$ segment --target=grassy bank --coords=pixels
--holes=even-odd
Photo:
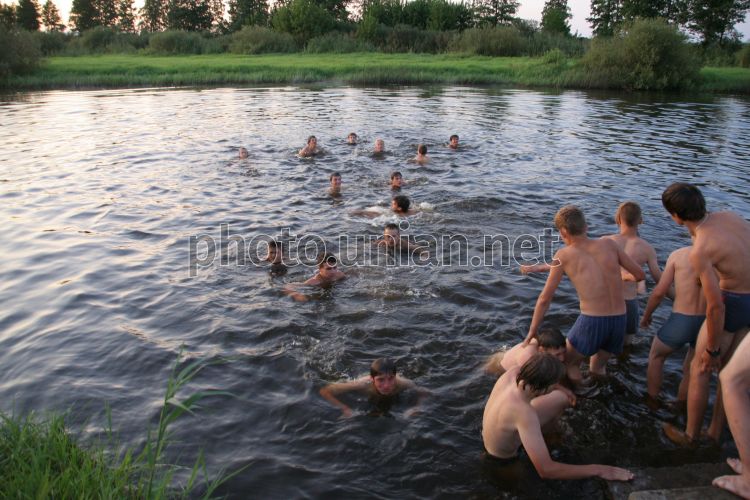
[[[599,88],[598,82],[592,82],[574,60],[550,61],[544,58],[406,54],[360,53],[356,54],[300,54],[247,56],[226,54],[214,55],[160,57],[139,55],[117,55],[62,57],[51,57],[33,74],[13,77],[2,84],[7,88],[19,90],[32,89],[246,84],[332,83],[378,85],[385,84],[489,84],[563,88]],[[732,68],[703,68],[698,91],[750,93],[750,69]]]

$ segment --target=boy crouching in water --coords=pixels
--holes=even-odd
[[[597,476],[607,480],[627,481],[633,478],[633,474],[625,469],[600,464],[574,465],[557,462],[551,458],[542,433],[542,427],[553,422],[569,405],[568,396],[562,391],[552,390],[565,373],[565,366],[552,355],[538,353],[520,367],[516,366],[507,371],[495,384],[484,411],[482,426],[483,444],[490,460],[508,465],[518,459],[521,445],[542,479],[578,479]]]
[[[608,358],[622,352],[626,326],[626,309],[620,267],[624,268],[637,282],[646,278],[643,270],[612,240],[607,238],[589,239],[587,235],[588,228],[583,212],[577,207],[570,205],[560,209],[555,216],[554,222],[566,246],[556,252],[549,276],[536,304],[530,328],[525,343],[529,343],[536,336],[556,290],[565,274],[570,278],[578,294],[581,313],[567,336],[566,362],[568,378],[577,387],[583,382],[579,364],[590,355],[590,372],[599,375],[605,375]]]

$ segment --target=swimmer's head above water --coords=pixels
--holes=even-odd
[[[387,223],[384,228],[383,240],[386,246],[390,248],[395,247],[399,243],[401,238],[400,234],[400,230],[398,225],[394,223]]]
[[[330,186],[331,192],[339,192],[342,184],[342,180],[340,172],[334,172],[329,176]]]
[[[402,172],[395,171],[397,172],[393,172],[390,176],[390,181],[391,189],[394,190],[400,190],[402,186],[403,182],[403,177],[401,173]]]
[[[347,139],[347,143],[351,145],[356,145],[358,141],[358,137],[356,133],[352,132],[348,134]]]
[[[459,141],[459,136],[455,134],[454,134],[450,136],[449,141],[449,147],[452,149],[458,149]]]
[[[375,140],[374,152],[377,153],[383,153],[384,151],[384,140],[379,138]]]
[[[247,159],[249,156],[248,150],[244,147],[240,147],[239,150],[239,158],[242,159]]]
[[[532,394],[541,395],[549,392],[552,387],[559,382],[565,374],[565,365],[559,360],[550,354],[537,353],[523,364],[516,378],[516,383],[522,390],[529,390]]]
[[[379,358],[372,362],[370,369],[370,375],[374,390],[381,395],[390,395],[397,389],[396,378],[397,370],[394,362],[387,358]]]
[[[391,207],[394,212],[398,214],[407,214],[409,210],[411,203],[408,197],[403,195],[397,195],[392,200]]]

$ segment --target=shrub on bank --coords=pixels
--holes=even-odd
[[[492,28],[475,28],[467,30],[456,37],[451,44],[451,51],[488,56],[519,56],[526,52],[527,44],[527,40],[517,28],[509,26],[501,26]]]
[[[311,53],[342,53],[365,52],[374,51],[375,49],[372,44],[356,38],[347,34],[334,32],[314,38],[308,41],[305,51]]]
[[[568,57],[580,57],[584,55],[589,47],[589,40],[584,38],[580,38],[542,31],[537,31],[527,37],[525,55],[534,57],[542,55],[556,49],[561,51]]]
[[[67,41],[63,51],[64,54],[73,56],[95,54],[134,53],[147,47],[150,35],[147,33],[138,34],[130,33],[124,33],[110,27],[99,26],[85,31],[79,36],[73,36],[67,35]],[[53,33],[44,33],[50,37]]]
[[[0,79],[6,78],[12,75],[31,72],[38,66],[41,55],[39,40],[29,32],[8,27],[2,23],[0,23],[0,65]]]
[[[582,65],[586,69],[589,86],[641,90],[675,89],[689,86],[696,81],[700,67],[698,61],[692,54],[685,37],[677,28],[660,19],[642,19],[635,22],[613,37],[595,37],[589,51],[582,60]]]
[[[239,31],[231,35],[231,41],[229,45],[229,51],[236,54],[284,53],[294,52],[297,51],[297,46],[293,37],[291,34],[278,32],[264,27],[256,26],[245,26]]]
[[[148,50],[151,54],[164,55],[191,54],[201,54],[203,51],[204,39],[198,32],[176,31],[171,30],[152,34],[149,41]]]
[[[45,31],[47,32],[38,31],[32,33],[38,41],[42,55],[47,56],[56,55],[62,53],[65,49],[71,37],[72,36],[58,31]]]
[[[745,68],[750,68],[750,44],[745,44],[741,50],[736,54],[736,62],[738,66]]]
[[[392,28],[384,28],[384,39],[378,48],[384,52],[397,53],[411,52],[414,53],[441,53],[446,51],[452,38],[452,33],[426,30],[422,30],[408,25],[398,25]]]

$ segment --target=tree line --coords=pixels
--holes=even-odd
[[[443,0],[279,0],[271,7],[268,0],[229,0],[227,13],[223,0],[145,0],[143,8],[136,10],[132,0],[73,0],[69,23],[70,30],[80,33],[101,26],[127,33],[175,30],[222,34],[237,32],[245,26],[259,26],[290,34],[302,40],[332,32],[347,32],[355,29],[364,33],[373,33],[381,26],[391,27],[403,25],[425,30],[456,31],[477,27],[515,26],[522,31],[542,31],[572,37],[570,25],[571,13],[567,0],[547,0],[543,9],[541,23],[516,18],[519,2],[515,0],[469,0],[458,2]],[[734,27],[743,21],[750,7],[750,0],[591,0],[591,16],[587,19],[595,36],[612,36],[623,26],[637,19],[660,18],[698,36],[704,45],[716,44],[720,45],[735,44],[742,38]],[[18,4],[0,4],[0,24],[32,31],[43,28],[47,31],[62,31],[67,29],[53,0],[46,0],[41,9],[36,0],[18,0]]]

